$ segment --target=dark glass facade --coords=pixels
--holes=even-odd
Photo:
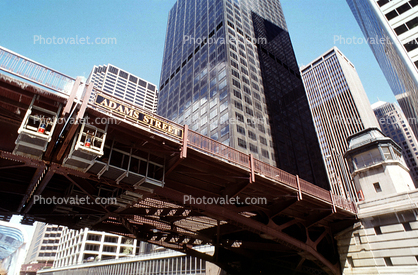
[[[241,1],[218,0],[214,1],[198,0],[178,0],[169,14],[160,85],[159,103],[157,113],[179,123],[188,124],[192,129],[246,153],[251,153],[256,158],[294,174],[325,188],[329,188],[306,96],[279,0]]]

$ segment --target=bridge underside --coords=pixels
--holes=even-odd
[[[31,86],[22,86],[21,82],[3,76],[0,80],[0,125],[2,129],[0,137],[0,211],[3,219],[8,220],[12,214],[24,215],[23,223],[29,224],[35,221],[64,225],[74,229],[88,228],[119,234],[187,253],[215,263],[231,274],[322,274],[340,274],[339,260],[333,234],[355,223],[354,214],[302,191],[256,173],[252,175],[248,170],[192,147],[187,147],[187,142],[172,138],[148,128],[130,123],[123,119],[90,107],[83,109],[83,105]],[[58,112],[63,121],[74,120],[66,125],[59,122],[42,156],[38,159],[21,154],[13,154],[19,134],[18,131],[35,94],[40,96],[34,100],[38,106],[56,111],[62,106],[64,112]],[[95,159],[92,166],[82,169],[74,169],[68,159],[81,124],[76,116],[87,116],[93,121],[104,121],[112,116],[113,122],[107,124],[104,154]],[[231,198],[238,196],[241,203],[247,198],[253,198],[251,203],[211,204],[202,202],[199,198]],[[97,198],[114,198],[116,203],[73,204],[63,198],[89,198],[91,203]],[[200,254],[193,248],[203,244],[215,245],[215,255]],[[36,201],[40,198],[61,198],[60,204]],[[66,107],[75,112],[65,112]],[[187,138],[187,128],[184,133]]]

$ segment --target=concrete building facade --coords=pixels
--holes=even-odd
[[[158,91],[155,85],[121,69],[113,65],[109,64],[108,65],[98,66],[94,66],[92,71],[87,81],[87,83],[93,82],[95,87],[107,93],[141,107],[151,112],[155,113],[157,109],[158,97]]]
[[[56,255],[63,228],[63,226],[41,223],[42,222],[36,222],[32,240],[29,246],[25,261],[25,264],[29,264],[32,262],[45,263],[45,265],[52,266]]]
[[[352,175],[355,181],[357,190],[362,194],[363,200],[357,203],[359,223],[339,233],[336,237],[343,274],[418,274],[418,268],[418,192],[415,188],[401,154],[401,147],[375,127],[360,132],[350,137],[349,148],[345,156],[350,164]]]
[[[322,156],[333,193],[346,197],[354,201],[357,200],[357,196],[350,173],[348,163],[343,159],[343,155],[348,148],[348,143],[347,138],[352,135],[369,127],[378,127],[378,123],[370,106],[370,104],[361,82],[353,64],[344,56],[338,48],[333,47],[311,63],[301,68],[301,73],[304,84],[321,150]]]
[[[57,249],[57,253],[53,267],[61,267],[78,264],[81,264],[85,262],[112,259],[117,259],[123,257],[131,257],[140,253],[141,248],[140,243],[136,240],[105,232],[92,231],[87,228],[79,230],[72,230],[65,227]],[[146,252],[146,245],[144,242],[142,250]]]

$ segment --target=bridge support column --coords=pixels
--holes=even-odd
[[[255,178],[254,163],[254,159],[252,154],[249,154],[249,159],[250,173],[250,177],[249,181],[250,183],[254,183],[255,182]]]

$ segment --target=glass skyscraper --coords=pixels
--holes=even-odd
[[[179,123],[186,124],[193,130],[246,153],[251,153],[256,158],[294,174],[328,189],[329,187],[306,97],[279,0],[240,1],[222,0],[178,0],[169,13],[160,84],[159,102],[157,113]]]
[[[416,137],[418,138],[418,59],[418,14],[418,0],[346,0],[350,7],[379,64],[386,78]]]

